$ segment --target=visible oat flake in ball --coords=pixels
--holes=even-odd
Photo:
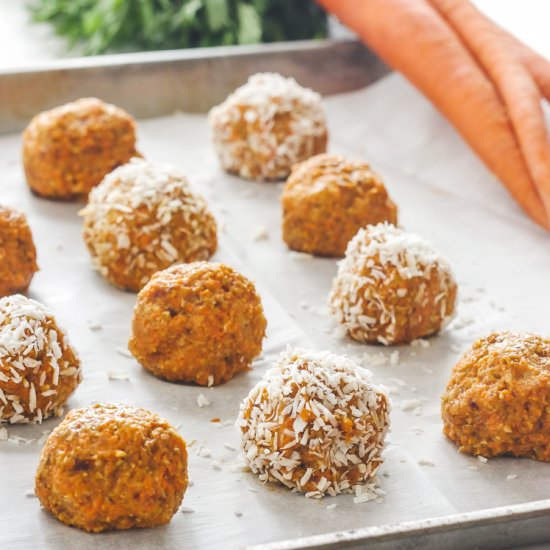
[[[41,113],[34,117],[23,133],[23,164],[28,184],[35,194],[54,199],[74,199],[87,195],[92,188],[100,182],[105,175],[118,166],[139,155],[135,147],[136,141],[136,125],[132,117],[122,109],[95,98],[84,98]]]
[[[84,219],[84,238],[95,266],[99,272],[117,287],[137,291],[143,287],[154,273],[177,263],[208,259],[215,252],[217,245],[216,224],[204,198],[194,192],[182,172],[177,168],[162,164],[153,164],[140,159],[133,159],[129,163],[112,171],[90,195],[88,205],[80,212]]]
[[[266,327],[266,322],[260,297],[251,281],[227,265],[211,262],[196,262],[188,264],[177,265],[156,273],[145,287],[140,291],[134,312],[129,349],[142,366],[156,375],[169,380],[191,382],[211,386],[226,382],[238,373],[247,370],[255,357],[260,354]]]
[[[34,274],[39,269],[36,260],[36,251],[31,230],[28,224],[26,217],[23,213],[9,207],[0,206],[0,297],[11,294],[25,291],[29,286]]]
[[[283,218],[283,239],[292,250],[323,256],[343,256],[349,241],[361,227],[385,221],[397,223],[397,208],[390,198],[380,177],[364,162],[347,159],[338,155],[321,154],[313,157],[293,167],[282,194]]]
[[[180,506],[188,484],[186,444],[174,427],[154,413],[138,407],[109,404],[97,404],[87,407],[70,411],[60,425],[54,429],[43,448],[35,479],[35,491],[43,507],[61,522],[92,532],[119,529],[144,528],[167,524]]]
[[[210,111],[209,120],[213,133],[213,141],[222,166],[225,170],[245,178],[257,180],[275,180],[285,178],[294,164],[326,150],[327,136],[326,124],[320,95],[309,89],[301,87],[293,78],[287,78],[275,73],[259,73],[252,76],[222,103]]]
[[[81,371],[77,352],[69,342],[67,336],[57,324],[51,312],[44,305],[20,295],[13,295],[0,299],[0,422],[21,423],[40,422],[52,415],[61,414],[63,405],[81,381]]]
[[[533,334],[503,332],[492,334],[476,341],[457,363],[453,370],[447,387],[442,397],[442,416],[444,424],[444,432],[463,452],[483,457],[490,457],[506,455],[532,458],[550,463],[550,340]]]
[[[454,312],[457,289],[450,265],[429,243],[417,235],[405,232],[387,222],[361,229],[348,245],[345,257],[338,265],[338,271],[333,283],[329,299],[333,314],[353,339],[363,342],[378,342],[386,345],[407,342],[438,332],[448,323]]]
[[[260,480],[277,482],[304,493],[308,497],[319,497],[352,491],[372,480],[382,460],[381,454],[389,422],[389,399],[385,390],[372,384],[370,373],[346,358],[326,352],[316,352],[298,349],[284,351],[276,365],[265,373],[263,378],[250,392],[241,405],[237,425],[242,433],[242,448],[252,471],[259,475]]]

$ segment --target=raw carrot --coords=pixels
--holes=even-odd
[[[480,11],[478,15],[492,24],[498,31],[500,36],[506,41],[508,46],[522,63],[526,66],[546,100],[550,101],[550,61],[543,57],[517,38],[489,19]]]
[[[492,83],[469,52],[446,22],[426,0],[320,0],[318,1],[360,35],[363,40],[389,64],[404,74],[419,90],[423,92],[455,127],[490,169],[506,186],[511,194],[531,217],[541,225],[550,228],[550,224],[539,195],[532,181],[505,108]]]
[[[511,35],[507,34],[507,39],[510,40],[510,47],[514,48],[518,57],[527,68],[532,75],[541,92],[547,101],[550,101],[550,62],[545,58],[531,49]]]
[[[492,22],[487,19],[467,0],[429,0],[459,36],[494,84],[509,114],[518,142],[532,179],[539,192],[548,216],[550,216],[550,143],[541,106],[542,96],[530,72],[509,47],[509,42],[504,39]]]

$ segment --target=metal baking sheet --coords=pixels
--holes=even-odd
[[[37,67],[14,71],[0,71],[0,133],[21,130],[35,113],[87,95],[101,97],[106,101],[125,106],[128,111],[139,118],[163,115],[178,110],[189,112],[204,112],[221,101],[251,74],[262,71],[273,71],[294,77],[304,85],[311,87],[326,95],[358,89],[371,83],[390,70],[382,62],[360,43],[350,40],[318,40],[243,46],[231,46],[110,55],[86,58],[66,59],[44,63]]]
[[[445,332],[422,345],[391,348],[354,344],[338,335],[326,312],[326,299],[336,262],[288,252],[280,239],[280,184],[251,183],[223,174],[218,168],[204,115],[178,113],[139,121],[139,148],[148,159],[181,165],[196,188],[206,195],[223,229],[218,260],[229,262],[258,282],[270,324],[263,354],[251,371],[214,390],[167,383],[152,377],[119,351],[127,342],[135,296],[112,288],[93,271],[80,234],[79,205],[54,203],[36,198],[26,188],[21,170],[19,133],[0,136],[0,202],[24,209],[34,231],[41,269],[32,284],[30,296],[49,304],[82,354],[85,380],[68,404],[71,408],[102,400],[127,402],[149,408],[173,421],[190,445],[190,486],[183,504],[195,512],[178,512],[170,525],[156,529],[89,535],[58,523],[42,510],[30,493],[44,430],[51,430],[58,421],[50,419],[40,426],[8,426],[10,440],[0,442],[0,544],[6,548],[50,547],[109,548],[327,548],[396,548],[438,548],[499,547],[550,539],[548,465],[528,460],[501,458],[484,463],[459,453],[442,435],[438,398],[460,353],[476,338],[498,328],[548,333],[550,246],[548,235],[529,222],[442,118],[397,74],[364,89],[325,99],[330,132],[330,151],[366,159],[382,174],[400,210],[401,225],[430,239],[451,261],[461,288],[457,318]],[[244,472],[237,451],[239,439],[233,423],[241,399],[286,344],[313,347],[350,355],[373,372],[376,380],[393,390],[392,428],[379,485],[386,493],[380,501],[354,505],[351,494],[315,501],[273,485],[262,486],[252,474]],[[212,404],[200,409],[195,402],[202,392]],[[79,96],[90,95],[88,89],[75,87],[71,92]],[[127,374],[128,380],[111,380],[108,373]],[[100,323],[103,330],[92,331],[89,323]],[[221,426],[209,421],[221,417]]]

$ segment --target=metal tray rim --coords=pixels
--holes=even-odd
[[[360,41],[353,39],[326,39],[303,40],[257,44],[205,47],[137,52],[131,52],[90,56],[79,56],[43,61],[18,68],[0,68],[0,78],[4,76],[66,70],[75,71],[94,68],[115,67],[136,64],[142,65],[192,60],[211,59],[233,57],[250,56],[262,54],[291,53],[322,50],[340,45],[359,45]]]
[[[427,537],[447,532],[492,526],[502,523],[508,523],[550,516],[550,499],[531,502],[443,516],[434,518],[381,525],[336,532],[251,546],[248,550],[294,550],[344,548],[352,544],[362,543],[372,545],[391,541],[395,542],[421,535]]]
[[[252,73],[272,70],[295,77],[301,84],[315,89],[323,95],[352,91],[368,85],[388,72],[388,68],[371,52],[356,40],[345,39],[339,40],[327,39],[282,43],[129,53],[81,58],[69,58],[13,69],[0,70],[0,134],[22,130],[35,114],[81,97],[95,96],[124,108],[137,118],[168,115],[178,111],[193,112],[206,112],[214,105],[219,103]]]

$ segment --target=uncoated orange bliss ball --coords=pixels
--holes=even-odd
[[[294,164],[326,150],[327,140],[326,123],[320,95],[310,89],[301,87],[293,78],[287,78],[275,73],[259,73],[252,76],[221,104],[211,109],[209,116],[209,122],[212,129],[214,145],[223,168],[227,171],[251,180],[277,180],[285,178]]]
[[[247,370],[255,357],[260,354],[266,326],[261,300],[252,282],[229,266],[217,263],[198,262],[189,264],[177,265],[155,274],[139,294],[134,313],[129,349],[142,366],[157,376],[172,381],[194,382],[200,385],[216,385],[226,382],[239,372]]]
[[[126,405],[97,404],[87,407],[70,411],[60,425],[54,429],[43,448],[35,479],[35,491],[43,507],[61,522],[91,532],[120,529],[152,527],[169,523],[180,505],[188,485],[186,444],[183,439],[167,421],[144,409]]]
[[[71,345],[63,329],[58,326],[52,313],[44,305],[20,295],[13,295],[0,299],[0,422],[21,423],[40,422],[52,415],[59,416],[63,411],[64,404],[80,383],[82,378],[79,359],[76,351]]]
[[[343,256],[349,241],[362,227],[385,221],[397,224],[397,208],[390,198],[382,181],[365,162],[350,160],[338,155],[320,154],[294,166],[282,192],[283,222],[283,239],[290,248],[297,251],[323,256]]]
[[[25,291],[29,286],[34,274],[39,269],[36,260],[36,251],[31,230],[24,214],[10,207],[0,206],[0,297],[19,292]]]
[[[180,169],[167,165],[150,163],[140,159],[133,159],[129,163],[114,170],[90,194],[88,204],[80,213],[84,220],[84,239],[92,258],[94,266],[108,281],[119,288],[138,291],[148,282],[153,273],[177,263],[208,259],[217,249],[217,234],[216,223],[204,198],[194,192]]]
[[[118,166],[139,155],[135,148],[136,140],[136,125],[132,117],[122,109],[95,98],[85,98],[42,113],[34,117],[25,130],[23,136],[23,164],[28,184],[35,194],[54,199],[77,199],[88,194],[93,187],[99,184],[104,176]]]
[[[417,235],[406,232],[386,222],[361,229],[348,245],[344,259],[339,262],[337,274],[333,282],[329,300],[332,313],[343,326],[350,337],[358,341],[370,343],[377,342],[387,345],[408,342],[440,331],[450,320],[454,312],[457,288],[449,263],[426,241]]]
[[[375,499],[374,476],[383,460],[381,455],[389,422],[389,399],[385,390],[372,384],[370,372],[356,365],[349,359],[326,352],[316,352],[298,349],[284,351],[276,365],[265,373],[262,380],[252,389],[241,405],[237,425],[242,434],[242,447],[251,470],[259,475],[259,480],[277,482],[315,498],[346,492],[361,493],[361,487],[372,482],[365,493]]]
[[[504,332],[492,334],[476,341],[471,348],[461,358],[453,369],[448,385],[442,397],[442,416],[444,424],[444,432],[459,448],[461,452],[489,457],[506,455],[531,458],[550,463],[550,340],[533,334]]]

